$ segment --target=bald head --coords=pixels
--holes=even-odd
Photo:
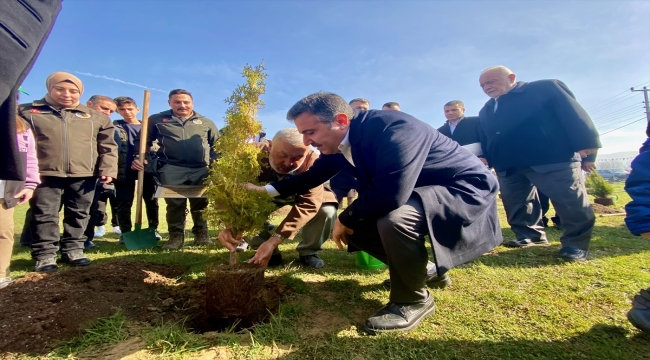
[[[489,97],[496,99],[510,91],[516,84],[516,76],[509,68],[499,65],[487,68],[481,72],[479,79],[480,86]]]

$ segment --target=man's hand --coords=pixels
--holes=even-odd
[[[273,236],[260,245],[256,251],[254,256],[248,261],[248,263],[262,266],[267,267],[270,259],[273,253],[278,246],[282,241],[281,237]]]
[[[335,222],[332,234],[332,238],[335,243],[340,250],[343,250],[344,248],[342,244],[349,245],[345,235],[353,234],[353,230],[348,228],[341,223],[337,217]]]
[[[230,252],[234,252],[236,251],[235,247],[241,242],[241,235],[236,238],[232,235],[231,229],[227,228],[226,228],[219,233],[218,238],[222,245],[227,248]]]
[[[101,176],[100,179],[101,179],[101,183],[105,184],[109,184],[112,183],[113,179],[112,177],[106,176]]]
[[[262,186],[257,186],[253,184],[249,183],[245,183],[245,186],[247,190],[253,191],[266,192],[266,188]]]
[[[21,205],[27,202],[31,199],[34,190],[25,188],[26,189],[24,189],[14,196],[14,198],[19,199],[20,199],[17,204],[17,205]]]
[[[596,148],[592,148],[594,149],[586,149],[578,151],[578,154],[583,158],[587,157],[589,155],[596,153],[598,149]]]
[[[488,166],[488,162],[487,159],[483,158],[484,157],[479,157],[479,159],[484,165]]]
[[[582,170],[583,170],[588,173],[589,173],[595,170],[596,169],[595,162],[585,161],[583,161],[581,165]]]
[[[134,159],[132,162],[131,169],[137,171],[144,170],[144,165],[138,160],[140,159]],[[144,163],[144,164],[148,164],[147,160],[145,158]]]

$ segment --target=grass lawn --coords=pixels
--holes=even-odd
[[[591,244],[591,259],[584,263],[567,263],[556,258],[561,232],[552,227],[547,232],[551,245],[526,249],[511,249],[502,246],[472,262],[451,270],[452,286],[442,290],[431,290],[437,306],[436,313],[423,321],[418,328],[408,333],[368,336],[361,330],[364,320],[387,301],[388,293],[379,285],[388,275],[387,270],[361,271],[354,266],[354,256],[338,250],[331,240],[326,243],[321,255],[328,266],[316,272],[297,266],[296,241],[281,245],[286,266],[267,270],[267,277],[282,277],[295,291],[282,305],[280,311],[270,323],[256,326],[251,332],[195,335],[177,326],[144,329],[136,333],[123,330],[130,322],[119,313],[97,324],[91,333],[80,336],[72,350],[43,355],[47,358],[83,357],[86,352],[124,344],[135,344],[130,359],[178,358],[223,359],[429,359],[650,359],[650,336],[633,328],[625,318],[634,294],[650,285],[650,244],[647,239],[633,236],[626,229],[622,216],[598,217]],[[228,253],[223,249],[206,251],[189,245],[183,252],[164,252],[159,249],[129,252],[116,244],[117,236],[109,232],[105,237],[96,241],[100,248],[87,253],[95,263],[118,258],[188,266],[187,278],[203,277],[206,264],[228,262]],[[28,250],[19,246],[17,233],[12,261],[12,276],[19,277],[34,268]],[[616,183],[617,206],[621,207],[629,200],[620,183]],[[20,231],[26,209],[23,205],[15,211],[15,229]],[[500,215],[506,241],[514,238],[500,207]],[[164,206],[161,206],[161,233],[165,238]]]

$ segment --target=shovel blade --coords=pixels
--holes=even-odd
[[[155,229],[153,228],[140,229],[139,224],[136,224],[135,228],[133,231],[122,234],[123,239],[126,246],[127,250],[135,250],[151,248],[157,245],[157,239],[155,235]]]

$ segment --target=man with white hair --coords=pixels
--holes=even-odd
[[[288,205],[292,205],[291,209],[272,235],[268,230],[249,240],[249,245],[254,249],[258,249],[263,243],[272,244],[272,247],[266,246],[257,250],[271,252],[267,266],[279,266],[282,262],[282,256],[277,246],[286,239],[293,239],[302,228],[301,240],[296,247],[300,261],[303,265],[313,269],[323,268],[326,264],[317,255],[322,245],[330,236],[337,214],[337,201],[334,193],[322,185],[310,189],[292,196],[273,198],[278,208]],[[259,143],[267,157],[261,160],[271,166],[263,166],[262,173],[259,177],[260,182],[267,183],[278,181],[291,176],[302,173],[309,169],[319,156],[310,146],[304,145],[302,135],[294,128],[288,128],[279,131],[268,144]],[[220,242],[231,251],[239,244],[239,239],[234,239],[229,229],[225,229],[219,235]]]
[[[479,80],[481,88],[491,98],[479,112],[479,121],[484,133],[481,141],[483,154],[489,163],[497,172],[502,198],[508,221],[517,238],[506,244],[512,247],[522,247],[548,244],[545,233],[539,224],[542,214],[536,188],[551,199],[565,229],[560,239],[562,246],[558,256],[569,261],[579,261],[586,260],[595,217],[587,196],[581,171],[581,159],[595,153],[601,146],[598,133],[588,115],[565,84],[558,80],[542,80],[531,82],[517,82],[515,73],[503,66],[496,66],[485,69],[481,74]]]

